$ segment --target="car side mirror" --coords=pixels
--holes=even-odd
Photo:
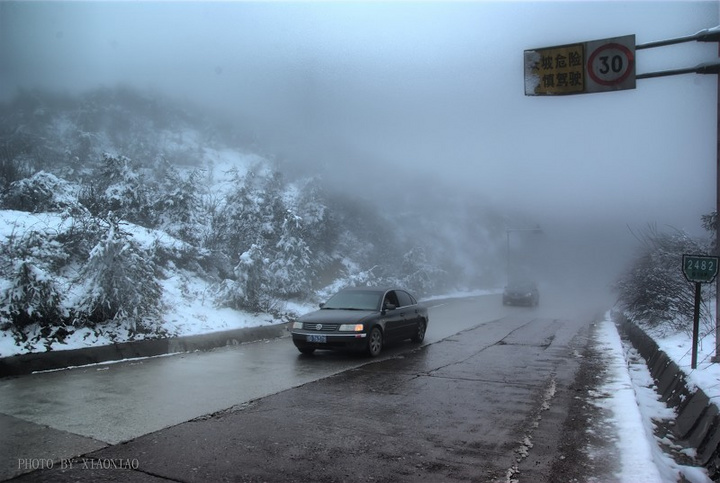
[[[321,309],[324,308],[325,304],[324,302],[320,303],[319,302],[319,306]]]

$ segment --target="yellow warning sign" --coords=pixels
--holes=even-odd
[[[525,51],[525,95],[558,95],[583,93],[585,86],[584,51],[584,43],[580,43],[562,46]]]

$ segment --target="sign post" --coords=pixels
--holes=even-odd
[[[718,265],[720,258],[715,256],[693,255],[683,254],[683,274],[688,281],[695,283],[694,311],[691,368],[696,370],[697,364],[697,352],[699,329],[699,317],[701,301],[701,285],[704,283],[712,283],[718,272]]]

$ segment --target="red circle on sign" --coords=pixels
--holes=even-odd
[[[612,43],[601,46],[593,52],[587,62],[587,70],[592,80],[601,85],[610,86],[622,83],[631,73],[634,62],[634,57],[632,52],[624,45],[616,43]],[[621,51],[627,57],[627,67],[625,72],[621,76],[616,79],[610,80],[605,80],[597,76],[593,69],[593,64],[597,56],[602,52],[611,49],[616,49]]]

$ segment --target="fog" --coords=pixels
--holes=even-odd
[[[497,2],[0,2],[0,101],[10,100],[18,88],[41,88],[73,93],[104,85],[128,84],[204,106],[232,120],[252,146],[280,160],[289,172],[318,171],[336,185],[388,204],[400,196],[432,194],[478,198],[543,228],[544,261],[562,275],[564,264],[584,267],[578,272],[592,280],[597,270],[616,270],[636,242],[629,229],[653,224],[683,229],[701,236],[700,216],[714,210],[717,145],[717,76],[693,74],[638,81],[635,90],[569,96],[533,97],[524,96],[523,50],[633,34],[638,44],[688,35],[720,24],[717,1]],[[717,43],[691,43],[636,52],[637,74],[686,67],[718,60]]]

